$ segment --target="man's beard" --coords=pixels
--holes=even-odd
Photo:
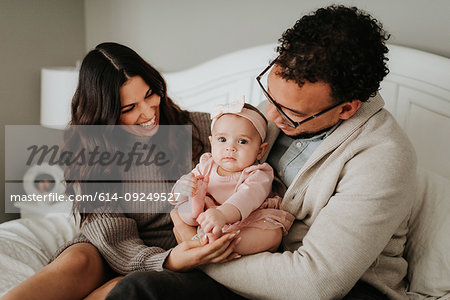
[[[328,131],[333,127],[336,125],[333,125],[331,126],[316,132],[307,132],[301,133],[297,135],[291,135],[285,134],[288,136],[293,139],[308,139],[321,134]]]

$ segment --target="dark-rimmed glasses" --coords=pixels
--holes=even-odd
[[[256,80],[263,91],[264,94],[270,103],[275,106],[275,107],[280,114],[290,127],[295,128],[296,128],[301,125],[318,117],[323,114],[337,107],[342,104],[344,103],[342,102],[338,103],[307,118],[299,122],[294,121],[283,111],[281,106],[272,98],[261,82],[261,78],[275,63],[277,59],[274,59],[256,78]]]

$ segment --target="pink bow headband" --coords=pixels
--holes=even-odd
[[[235,101],[229,104],[217,105],[213,108],[211,115],[212,122],[211,125],[211,130],[213,129],[214,125],[218,118],[225,114],[232,114],[240,116],[249,120],[254,126],[259,134],[261,138],[262,142],[264,142],[266,136],[267,126],[265,121],[258,112],[250,109],[244,108],[245,101],[245,97],[243,96]]]

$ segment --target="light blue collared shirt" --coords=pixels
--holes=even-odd
[[[269,154],[267,161],[273,168],[275,173],[287,187],[291,185],[295,177],[306,162],[315,150],[325,138],[331,134],[342,122],[342,120],[327,131],[309,138],[301,139],[295,139],[288,136],[281,132],[277,138]]]

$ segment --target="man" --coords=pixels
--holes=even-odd
[[[257,77],[268,100],[265,110],[267,118],[271,121],[267,140],[272,147],[267,159],[286,188],[283,199],[283,208],[295,216],[296,220],[282,243],[282,253],[262,253],[236,259],[224,264],[211,264],[202,268],[211,278],[244,297],[262,299],[406,299],[404,278],[407,270],[407,263],[402,256],[406,239],[407,225],[415,187],[415,154],[407,138],[389,113],[383,109],[384,102],[377,93],[381,81],[388,72],[385,41],[389,38],[376,20],[355,8],[332,6],[317,11],[300,19],[293,27],[285,32],[280,40],[279,57]],[[139,286],[142,290],[156,284],[150,280]],[[117,289],[128,287],[129,280],[118,284]],[[217,285],[216,291],[223,294],[223,286]],[[204,286],[211,286],[210,281],[205,281]],[[173,290],[177,285],[167,286]]]

